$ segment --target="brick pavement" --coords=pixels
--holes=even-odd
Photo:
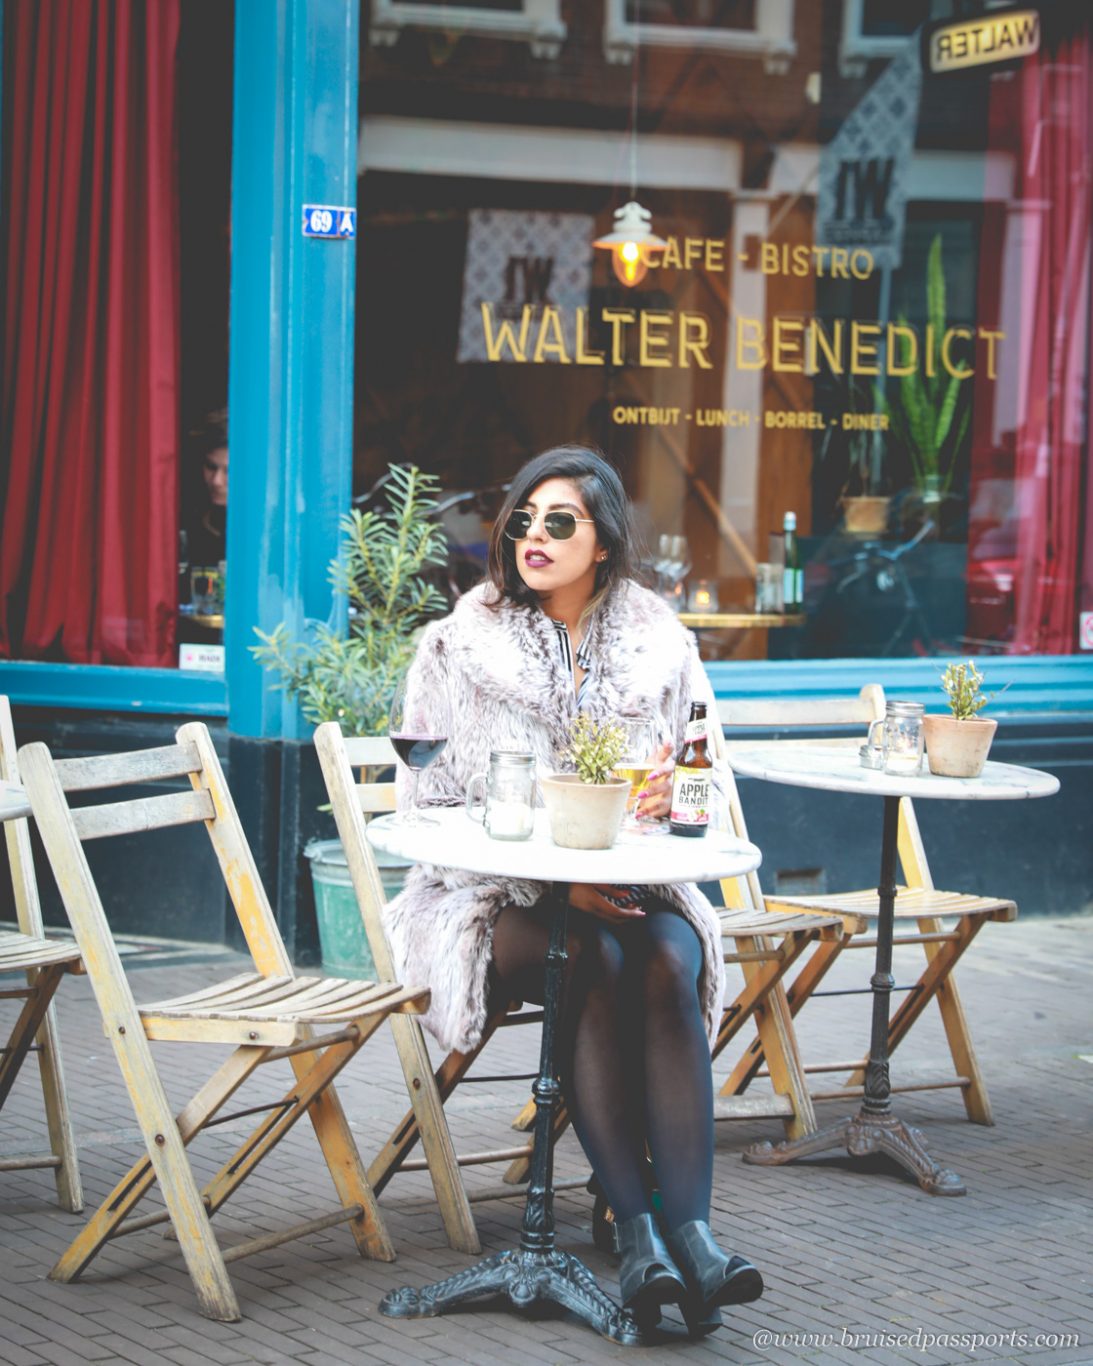
[[[900,1114],[925,1129],[933,1154],[965,1175],[966,1199],[930,1199],[880,1159],[857,1163],[833,1155],[781,1170],[744,1167],[739,1153],[751,1140],[779,1136],[773,1121],[718,1126],[713,1225],[726,1244],[748,1251],[765,1273],[764,1299],[727,1314],[728,1327],[700,1344],[674,1337],[638,1353],[642,1361],[781,1363],[915,1363],[920,1366],[1001,1360],[1038,1363],[1093,1363],[1093,1232],[1090,1134],[1093,1128],[1093,916],[989,926],[960,968],[960,983],[995,1106],[995,1128],[969,1125],[953,1090],[897,1097]],[[0,1172],[0,1361],[15,1366],[90,1362],[177,1363],[407,1363],[541,1366],[635,1358],[564,1319],[527,1323],[500,1309],[403,1324],[382,1319],[375,1306],[387,1289],[448,1275],[468,1261],[446,1247],[426,1176],[414,1173],[395,1181],[381,1200],[400,1259],[392,1265],[360,1260],[343,1227],[288,1244],[230,1268],[245,1318],[235,1325],[212,1324],[199,1315],[176,1247],[154,1228],[111,1245],[76,1285],[54,1285],[45,1274],[80,1222],[57,1208],[48,1171]],[[61,1029],[88,1207],[103,1197],[141,1145],[85,979],[65,982],[60,995]],[[307,1213],[331,1207],[331,1187],[303,1124],[216,1220],[225,1245],[286,1223],[290,1200]],[[368,1045],[339,1088],[366,1157],[405,1108],[402,1078],[387,1036]],[[239,961],[223,950],[149,952],[127,955],[138,999],[156,999],[230,974]],[[457,1145],[512,1144],[507,1122],[526,1094],[526,1083],[490,1084],[457,1092],[449,1108]],[[805,1055],[851,1055],[868,1033],[868,1002],[854,997],[811,1005],[800,1023]],[[576,1189],[556,1200],[560,1245],[582,1256],[610,1293],[618,1290],[613,1259],[596,1251],[590,1240],[591,1197]],[[0,1157],[41,1145],[37,1088],[23,1077],[4,1111]],[[893,1079],[909,1081],[935,1070],[945,1045],[939,1023],[931,1017],[896,1057]],[[516,1200],[475,1205],[486,1250],[516,1243],[521,1212]],[[490,1047],[488,1070],[535,1070],[536,1030],[513,1030]],[[199,1079],[197,1050],[158,1046],[167,1091],[181,1103]],[[238,1135],[229,1124],[203,1137],[193,1156],[200,1175],[212,1175]],[[558,1178],[579,1176],[586,1164],[571,1133],[558,1145]],[[867,973],[864,954],[843,957],[834,985],[858,985]],[[472,1191],[496,1184],[496,1172],[475,1168],[466,1175]],[[844,1103],[821,1104],[820,1122],[840,1117]],[[966,1335],[927,1349],[925,1335]],[[1035,1335],[1072,1335],[1062,1346]],[[241,1093],[240,1104],[255,1103],[254,1086]],[[972,1348],[972,1333],[995,1336]],[[923,1334],[900,1347],[897,1334]]]

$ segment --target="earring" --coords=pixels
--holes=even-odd
[[[605,552],[597,556],[597,562],[603,563],[608,559],[608,554]]]

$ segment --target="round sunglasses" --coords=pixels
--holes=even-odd
[[[548,536],[554,540],[566,540],[574,536],[578,522],[594,524],[594,519],[577,517],[571,512],[560,510],[548,512],[544,517],[543,524]],[[510,514],[505,524],[503,534],[515,542],[526,538],[534,520],[533,514],[525,510],[516,510]]]

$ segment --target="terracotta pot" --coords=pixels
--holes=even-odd
[[[584,784],[576,774],[555,774],[539,779],[553,840],[560,847],[582,849],[602,849],[610,847],[614,842],[621,824],[630,788],[629,782],[620,780],[601,784]]]
[[[935,775],[962,778],[978,777],[983,770],[997,726],[996,720],[978,717],[961,720],[947,714],[924,716],[925,743],[930,771]]]
[[[883,533],[887,526],[888,518],[889,498],[874,496],[860,496],[843,498],[844,523],[847,533],[875,535]]]

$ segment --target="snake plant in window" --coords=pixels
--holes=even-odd
[[[901,375],[894,402],[889,405],[893,429],[910,456],[915,487],[926,505],[937,505],[949,491],[970,422],[971,400],[967,374],[954,374],[934,356],[927,364],[926,346],[918,348],[917,363],[910,373]],[[927,343],[932,351],[950,328],[946,314],[946,283],[942,257],[941,234],[935,235],[929,250],[926,275]],[[904,361],[901,347],[896,346],[894,360]],[[900,326],[908,328],[907,319],[900,315]]]

